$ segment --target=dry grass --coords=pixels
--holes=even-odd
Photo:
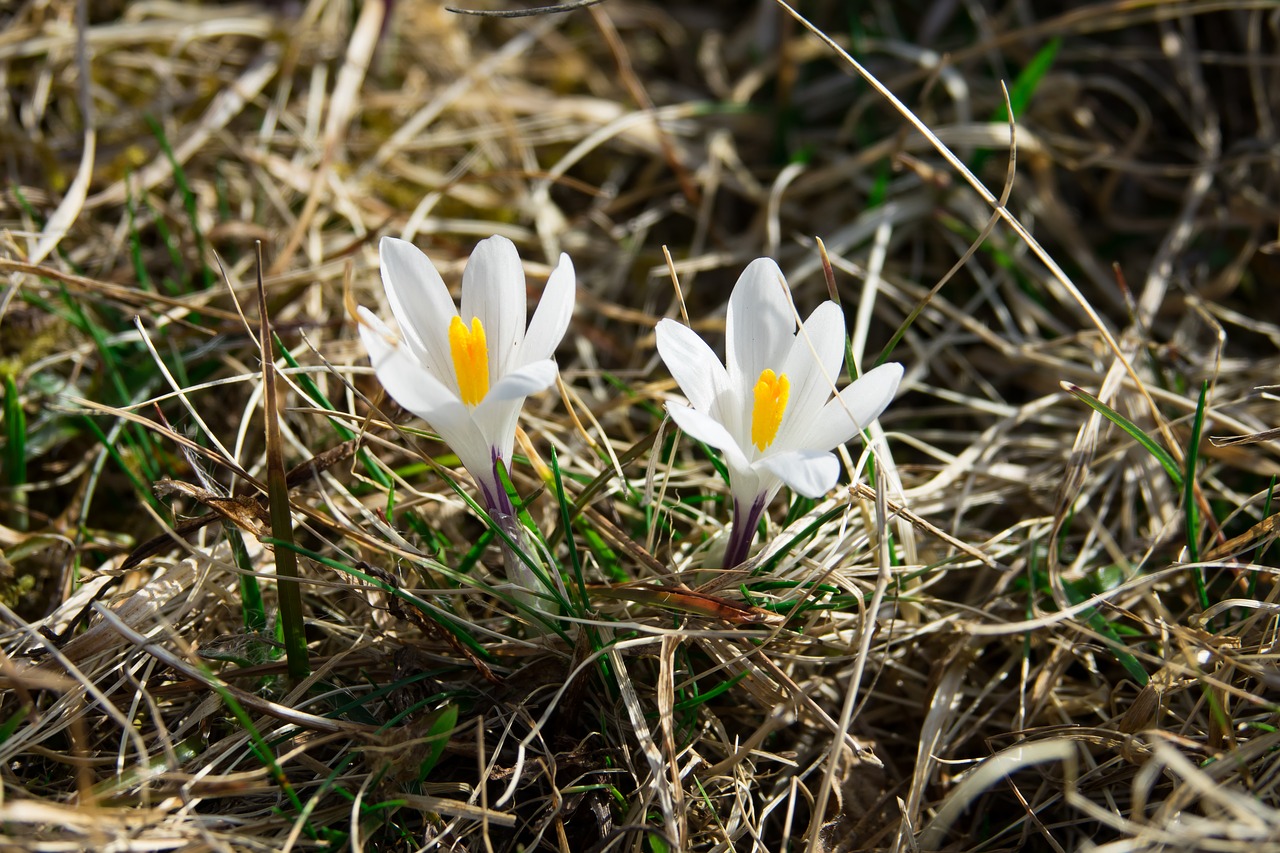
[[[431,2],[285,4],[92,3],[86,30],[70,0],[0,6],[4,186],[0,198],[0,338],[6,382],[0,659],[0,845],[13,850],[1076,850],[1244,850],[1280,840],[1273,481],[1280,467],[1273,438],[1211,443],[1272,428],[1280,317],[1277,308],[1277,14],[1270,1],[1096,3],[1055,18],[1046,3],[805,3],[822,40],[776,3],[610,1],[565,14],[502,20],[456,15]],[[515,483],[567,579],[579,560],[591,597],[546,631],[505,591],[499,550],[451,485],[448,451],[380,394],[344,309],[344,286],[363,305],[382,305],[375,246],[384,233],[416,240],[454,283],[475,240],[494,232],[517,241],[536,287],[561,249],[572,254],[580,279],[577,317],[559,353],[563,391],[530,402]],[[827,294],[815,237],[830,251],[859,362],[873,364],[897,328],[905,389],[873,434],[875,477],[820,503],[778,500],[750,573],[713,570],[729,510],[712,459],[661,425],[661,403],[677,392],[655,356],[652,324],[679,311],[662,249],[667,246],[694,325],[716,338],[728,286],[752,257],[778,257],[803,311]],[[259,576],[273,615],[275,552],[268,544],[260,353],[254,332],[255,240],[261,240],[287,410],[280,418],[303,578],[311,677],[289,680],[271,626],[255,624],[245,575]],[[653,590],[680,582],[769,618],[736,622],[674,609]],[[1165,452],[1174,471],[1063,385],[1078,386],[1131,420]],[[1002,80],[1015,104],[1017,168],[1011,172]],[[851,444],[846,462],[865,481],[869,454]],[[555,458],[565,494],[541,477]],[[1053,54],[1042,80],[1022,73]]]

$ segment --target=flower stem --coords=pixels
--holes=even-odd
[[[746,509],[736,498],[734,502],[734,516],[723,562],[725,568],[735,568],[747,559],[759,521],[765,507],[765,495],[759,495]]]
[[[507,577],[513,586],[512,594],[533,611],[550,614],[547,603],[539,594],[546,586],[525,561],[526,557],[537,560],[536,553],[516,514],[514,505],[504,485],[502,476],[497,469],[497,457],[495,456],[493,478],[489,481],[478,480],[486,511],[505,535],[498,537]]]
[[[473,476],[480,489],[485,509],[492,516],[514,517],[515,513],[514,506],[505,487],[497,466],[500,460],[495,450],[491,470],[484,476]]]

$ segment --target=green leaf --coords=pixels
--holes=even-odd
[[[13,734],[27,717],[33,708],[32,704],[24,704],[17,709],[10,717],[0,724],[0,744],[5,743]]]
[[[419,781],[425,781],[442,757],[451,735],[456,726],[458,715],[458,705],[450,704],[436,712],[428,728],[427,745],[428,753],[426,758],[420,763],[418,777]]]
[[[1115,628],[1098,608],[1092,607],[1079,613],[1092,629],[1105,639],[1105,644],[1128,674],[1138,684],[1143,687],[1149,682],[1149,676],[1139,660],[1127,650],[1127,645]],[[1065,583],[1063,587],[1068,601],[1073,605],[1081,602],[1102,591],[1107,584],[1107,578],[1095,576],[1091,587],[1088,582]]]
[[[179,161],[161,125],[153,116],[147,115],[146,120],[162,151],[170,163],[175,183],[182,197],[184,206],[195,243],[201,279],[201,289],[207,289],[213,285],[215,278],[213,271],[205,261],[205,240],[199,223],[197,199],[189,184],[182,165]]]
[[[491,660],[492,656],[467,630],[468,624],[457,619],[443,609],[435,607],[413,594],[379,578],[291,542],[287,543],[270,537],[262,537],[261,542],[274,548],[289,550],[316,563],[345,573],[398,598],[422,612],[429,619],[447,630],[476,654],[479,659]]]
[[[389,492],[388,497],[387,516],[391,519],[394,497],[393,480],[374,459],[366,447],[361,446],[357,452],[358,457],[370,478]],[[338,411],[311,377],[305,373],[299,373],[293,377],[303,391],[318,407],[334,412]],[[330,423],[336,434],[344,441],[356,438],[357,434],[337,418],[329,418]],[[295,370],[299,368],[299,364],[273,331],[272,336],[274,342],[288,366]]]
[[[1184,483],[1184,509],[1188,555],[1192,563],[1200,562],[1199,546],[1200,528],[1199,508],[1196,500],[1195,475],[1204,420],[1204,413],[1208,389],[1208,381],[1204,380],[1202,386],[1193,422],[1192,432],[1186,455]],[[1194,572],[1197,593],[1202,609],[1208,609],[1210,604],[1205,581],[1205,570],[1202,568]]]
[[[259,341],[261,349],[263,386],[262,403],[264,411],[269,523],[273,539],[290,547],[293,542],[292,511],[284,461],[283,441],[279,422],[282,412],[274,359],[273,341],[262,273],[262,257],[259,245],[257,285],[259,316]],[[291,678],[296,682],[306,678],[310,671],[305,631],[297,556],[292,547],[275,549],[278,604],[282,637],[286,650],[287,667]]]
[[[18,530],[26,530],[27,521],[25,493],[21,489],[27,482],[27,462],[26,445],[27,431],[25,415],[16,383],[11,373],[4,376],[4,393],[3,408],[6,441],[3,459],[3,472],[5,484],[11,490],[10,503],[13,508],[13,523]]]
[[[1177,488],[1183,488],[1184,482],[1183,473],[1178,464],[1169,453],[1139,427],[1119,413],[1074,384],[1064,383],[1066,390],[1099,413],[1125,432],[1153,455],[1165,470]]]
[[[1012,105],[1015,119],[1023,114],[1035,92],[1053,65],[1062,44],[1061,37],[1054,37],[1046,43],[1016,77],[1012,86],[1009,90],[1009,100]],[[992,121],[1001,122],[1009,120],[1005,104],[1001,103],[992,116]]]
[[[570,562],[579,595],[579,603],[585,612],[589,608],[587,591],[577,544],[572,534],[571,515],[572,506],[565,492],[561,470],[558,463],[558,457],[553,446],[551,450],[551,468],[553,473],[556,498],[560,516],[560,522],[565,533],[565,537],[569,552]]]
[[[1049,40],[1035,55],[1016,77],[1008,90],[1009,100],[1015,120],[1023,114],[1032,97],[1053,65],[1062,44],[1062,38],[1055,37]],[[970,169],[976,173],[980,172],[991,154],[991,149],[982,149],[976,152]],[[991,123],[1008,123],[1009,113],[1005,103],[1002,101],[989,118]]]

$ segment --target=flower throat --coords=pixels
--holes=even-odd
[[[763,452],[772,444],[777,435],[789,397],[789,380],[785,374],[777,375],[770,369],[764,369],[761,374],[754,388],[754,398],[751,423],[751,439],[757,450]]]
[[[484,399],[489,389],[489,376],[488,353],[484,328],[478,317],[473,317],[470,330],[459,316],[453,316],[448,331],[450,349],[461,400],[468,408],[474,408]]]

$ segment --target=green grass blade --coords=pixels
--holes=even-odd
[[[165,156],[170,162],[175,183],[182,197],[183,203],[195,243],[201,282],[201,289],[207,289],[212,286],[215,280],[214,272],[205,261],[205,239],[199,224],[196,197],[190,186],[183,168],[176,156],[160,123],[152,115],[146,115],[145,119]]]
[[[373,458],[366,448],[361,447],[358,452],[358,457],[370,478],[383,488],[392,489],[393,481],[383,468]],[[336,413],[337,409],[310,376],[304,373],[298,373],[294,378],[307,396],[320,407]],[[336,434],[345,442],[354,438],[358,435],[337,418],[329,418],[330,422]],[[289,367],[295,369],[299,368],[299,363],[279,339],[278,335],[273,333],[273,339]]]
[[[838,517],[849,509],[842,504],[833,507],[820,515],[802,529],[756,569],[753,574],[758,577],[769,577],[776,571],[778,566],[785,557],[790,554],[804,541],[814,536],[821,527],[830,521]]]
[[[250,740],[249,749],[262,764],[287,798],[297,813],[302,813],[304,807],[287,775],[275,758],[271,746],[255,726],[253,719],[235,697],[217,677],[206,668],[207,684],[217,693],[228,710],[247,734]]]
[[[463,495],[481,518],[485,519],[522,565],[532,573],[541,589],[528,590],[534,595],[550,597],[560,612],[573,613],[572,605],[561,593],[561,587],[553,581],[550,573],[558,571],[554,565],[543,565],[542,555],[550,555],[550,550],[527,509],[527,501],[521,501],[502,460],[497,460],[495,467],[501,487],[505,489],[515,509],[514,530],[507,529],[499,521],[485,512],[468,496]],[[531,614],[550,625],[549,612],[538,613],[531,610]],[[508,573],[514,567],[508,565]],[[513,581],[518,581],[513,577],[508,578]]]
[[[73,297],[64,285],[59,285],[60,296],[70,311],[69,319],[79,330],[91,337],[102,360],[102,366],[116,395],[115,404],[126,406],[135,403],[145,395],[136,395],[130,392],[130,382],[123,365],[119,346],[112,344],[110,331],[97,322],[84,309],[82,301]],[[162,469],[154,443],[145,429],[131,427],[125,431],[146,480],[154,482],[160,478]]]
[[[579,522],[578,529],[584,540],[587,547],[594,557],[600,572],[610,580],[616,583],[626,583],[634,579],[623,566],[617,553],[597,530],[584,520]]]
[[[584,487],[575,502],[570,516],[571,520],[576,520],[584,508],[618,476],[611,463],[606,459],[606,464],[602,471]],[[618,464],[623,468],[648,452],[656,440],[659,431],[654,430],[617,456]],[[558,528],[548,540],[553,546],[558,543],[559,537],[564,534],[565,529]]]
[[[1179,490],[1184,486],[1184,476],[1180,467],[1170,454],[1134,423],[1078,386],[1070,383],[1063,383],[1066,390],[1109,420],[1151,453],[1161,465]]]
[[[138,284],[143,290],[154,291],[154,287],[143,259],[142,240],[138,230],[137,215],[137,208],[132,192],[131,181],[126,173],[125,188],[125,205],[128,227],[128,241],[130,258]]]
[[[266,631],[268,623],[265,603],[260,584],[255,573],[255,567],[239,530],[229,525],[225,526],[230,548],[237,566],[241,571],[239,582],[241,598],[242,620],[247,632],[251,634],[262,634]]]
[[[1012,106],[1014,119],[1023,114],[1036,90],[1052,67],[1062,44],[1061,37],[1054,37],[1047,42],[1017,76],[1009,90],[1009,102]],[[1005,104],[1002,101],[992,115],[992,122],[1007,122],[1009,115]]]
[[[457,724],[458,708],[457,704],[449,704],[434,714],[428,727],[426,737],[428,753],[419,765],[418,780],[425,781],[443,756],[444,751]]]
[[[27,482],[27,453],[26,446],[27,432],[26,419],[16,382],[12,374],[6,374],[4,378],[4,390],[3,411],[6,440],[3,459],[3,473],[5,485],[10,491],[11,521],[16,530],[24,530],[28,528],[27,497],[23,488]]]
[[[270,525],[273,539],[289,544],[293,542],[292,514],[279,420],[282,415],[276,374],[265,288],[262,277],[261,245],[259,244],[257,289],[258,293],[259,323],[263,384],[263,406],[266,436],[267,480]],[[275,549],[275,557],[281,628],[289,674],[296,682],[304,679],[310,671],[305,634],[297,556],[291,547]]]
[[[172,524],[173,516],[169,508],[160,502],[128,463],[116,445],[91,417],[84,415],[80,420],[96,438],[98,443],[129,481],[138,497],[150,505],[160,517]]]
[[[673,703],[672,710],[678,712],[693,710],[706,704],[725,693],[737,685],[745,678],[751,674],[750,670],[745,670],[715,683],[712,687],[705,691],[693,693],[690,698]]]
[[[469,574],[482,558],[483,553],[496,535],[492,529],[486,529],[476,540],[457,563],[457,570],[459,574]]]
[[[1024,113],[1032,97],[1054,64],[1062,44],[1062,38],[1056,37],[1051,39],[1033,56],[1031,60],[1016,77],[1009,89],[1009,103],[1012,107],[1015,120]],[[991,155],[991,149],[981,149],[976,152],[970,169],[976,174],[980,172]],[[1007,124],[1010,115],[1003,99],[991,115],[990,122],[994,124]]]
[[[316,563],[347,574],[400,599],[426,615],[430,620],[442,626],[475,653],[477,657],[486,660],[493,659],[488,651],[464,629],[463,624],[446,611],[431,604],[393,584],[328,557],[292,543],[287,543],[268,537],[262,537],[262,542],[273,547],[291,551]]]
[[[1200,536],[1200,521],[1196,490],[1196,467],[1199,455],[1199,448],[1204,422],[1204,414],[1209,382],[1205,380],[1202,385],[1195,414],[1188,448],[1186,454],[1186,463],[1184,481],[1184,507],[1188,555],[1192,563],[1200,562],[1199,542]],[[1202,609],[1208,609],[1210,604],[1206,586],[1205,569],[1201,568],[1195,571],[1195,580],[1197,593]]]
[[[568,548],[571,567],[578,589],[582,611],[586,612],[588,605],[588,598],[581,560],[575,540],[571,533],[571,505],[564,490],[562,475],[558,462],[558,457],[553,446],[551,450],[551,459],[550,464],[554,478],[554,485],[561,524],[566,532],[566,544]]]
[[[1105,644],[1130,677],[1141,686],[1146,686],[1150,677],[1140,661],[1128,649],[1124,640],[1114,626],[1098,608],[1090,607],[1079,614],[1089,627],[1105,639]],[[1064,588],[1068,602],[1074,605],[1086,600],[1096,592],[1090,589],[1081,589],[1078,585],[1067,583]]]
[[[25,704],[18,707],[16,711],[12,714],[2,723],[0,723],[0,745],[5,744],[34,708],[33,704]]]

